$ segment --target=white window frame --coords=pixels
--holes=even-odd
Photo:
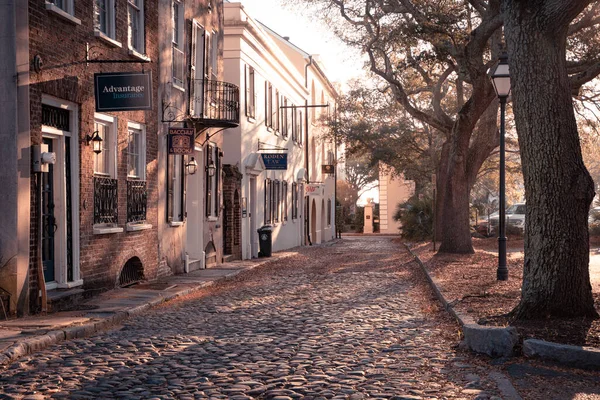
[[[145,7],[144,0],[127,0],[128,30],[128,48],[130,54],[139,56],[144,58],[145,50],[145,38],[144,5]],[[139,17],[137,35],[135,39],[139,44],[140,48],[136,48],[133,44],[134,39],[129,24],[130,14],[132,7],[136,9]],[[137,1],[139,1],[139,5],[134,4]]]
[[[251,119],[256,119],[256,104],[257,106],[256,97],[256,72],[254,68],[246,63],[245,68],[245,108],[246,116]]]
[[[94,154],[94,161],[93,166],[94,168],[93,175],[109,177],[113,179],[117,179],[117,136],[118,128],[117,117],[105,114],[95,113],[94,116],[94,122],[98,122],[107,126],[107,130],[108,138],[103,138],[102,147],[102,153],[98,154]],[[97,157],[105,157],[105,152],[109,151],[107,170],[107,172],[99,172],[95,170]]]
[[[172,178],[174,182],[171,182],[173,194],[170,195],[167,188],[167,193],[168,201],[172,203],[172,208],[173,212],[170,221],[168,215],[169,211],[167,208],[167,219],[171,226],[178,226],[182,224],[185,218],[184,212],[185,212],[183,203],[185,194],[184,193],[184,178],[183,155],[169,154],[167,161],[169,164],[168,168],[171,169],[171,161],[173,170],[171,176],[171,170],[167,175],[167,180]]]
[[[57,0],[46,0],[45,5],[46,10],[56,14],[58,16],[67,21],[77,25],[81,25],[81,20],[74,16],[74,0],[59,0],[62,5],[57,5]]]
[[[119,47],[122,45],[116,41],[116,29],[115,6],[115,0],[106,0],[106,11],[105,9],[106,17],[106,31],[102,30],[99,23],[99,17],[100,15],[97,9],[96,1],[94,1],[94,7],[93,5],[94,13],[94,30],[95,36],[108,41],[109,43]]]
[[[127,149],[128,163],[128,171],[127,177],[139,180],[146,180],[146,129],[145,125],[130,121],[128,123],[128,145]],[[129,148],[131,132],[134,132],[140,135],[139,144],[137,164],[138,175],[131,175],[129,168],[129,157],[130,155]]]

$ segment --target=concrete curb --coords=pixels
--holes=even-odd
[[[443,295],[439,289],[438,285],[416,254],[404,243],[405,247],[414,258],[423,271],[435,294],[448,313],[455,317],[463,329],[464,338],[461,345],[475,352],[486,354],[493,357],[508,357],[515,355],[514,350],[519,341],[519,336],[515,327],[506,327],[508,328],[484,326],[478,324],[469,316],[456,311]],[[523,355],[560,363],[565,365],[596,370],[600,370],[600,349],[560,344],[536,339],[528,339],[523,341]]]
[[[219,281],[224,281],[232,278],[241,273],[252,270],[269,262],[281,260],[291,256],[292,255],[284,255],[270,257],[240,269],[235,270],[211,281],[199,283],[196,286],[178,291],[173,293],[161,294],[161,298],[150,300],[143,304],[135,306],[123,311],[119,311],[111,315],[104,317],[95,317],[94,321],[88,322],[78,325],[69,326],[62,329],[54,330],[28,337],[24,337],[16,343],[8,347],[0,353],[0,365],[7,365],[17,360],[22,357],[45,349],[53,345],[66,340],[89,337],[96,333],[105,331],[121,323],[131,317],[139,315],[155,306],[192,293],[213,285]]]

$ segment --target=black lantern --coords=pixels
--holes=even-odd
[[[102,143],[103,139],[99,136],[99,131],[96,131],[91,134],[86,136],[87,145],[89,145],[91,141],[92,143],[94,153],[99,154],[102,152]]]
[[[186,169],[188,174],[190,175],[194,175],[197,171],[198,164],[194,157],[191,157],[190,161],[186,164]]]

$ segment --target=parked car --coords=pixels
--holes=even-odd
[[[519,228],[520,230],[524,230],[525,223],[526,203],[517,203],[505,209],[506,226],[509,226]],[[497,229],[499,224],[499,212],[495,212],[490,215],[490,226],[492,230]]]

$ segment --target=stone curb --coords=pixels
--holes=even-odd
[[[268,262],[281,260],[292,255],[283,255],[281,256],[274,256],[247,266],[242,269],[235,270],[228,274],[210,281],[200,283],[193,287],[165,295],[161,298],[133,307],[124,311],[119,311],[109,316],[102,318],[97,318],[93,321],[78,325],[70,326],[63,329],[50,331],[29,337],[25,337],[0,353],[0,365],[7,365],[17,360],[21,357],[43,350],[53,345],[66,340],[88,337],[98,332],[106,331],[112,327],[118,325],[130,317],[139,315],[155,306],[169,301],[195,292],[201,289],[212,286],[215,282],[227,280],[243,272],[251,270],[263,265]]]
[[[479,353],[483,353],[493,357],[508,357],[514,355],[514,349],[519,340],[518,333],[514,327],[506,327],[508,328],[484,326],[478,324],[469,316],[456,311],[444,297],[440,290],[436,281],[429,273],[420,259],[405,243],[405,248],[409,251],[421,268],[425,275],[436,296],[448,312],[455,317],[463,329],[464,338],[461,345]],[[596,370],[600,370],[600,349],[560,344],[536,339],[525,339],[523,343],[523,355],[556,362],[571,366]]]
[[[476,352],[486,354],[492,357],[508,357],[513,355],[515,346],[518,342],[519,338],[516,329],[512,327],[503,328],[482,326],[478,324],[469,316],[456,311],[439,290],[439,286],[433,277],[429,273],[422,262],[414,252],[404,243],[405,248],[409,251],[421,268],[430,284],[436,296],[442,304],[447,312],[451,314],[461,325],[463,332],[463,340],[461,345]]]

